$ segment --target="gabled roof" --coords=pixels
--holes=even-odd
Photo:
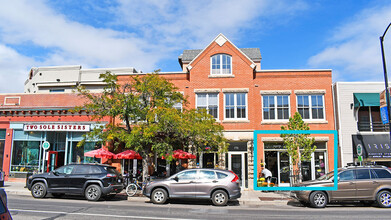
[[[258,48],[239,48],[239,50],[252,60],[255,61],[259,61],[263,58],[261,56],[260,49]],[[194,49],[192,50],[184,50],[182,54],[177,58],[181,60],[183,61],[181,62],[190,62],[196,57],[204,50],[200,49]]]
[[[183,54],[181,54],[178,58],[179,61],[182,66],[183,61],[184,62],[189,63],[188,69],[192,69],[191,65],[197,58],[201,54],[213,43],[215,42],[221,46],[225,44],[225,42],[229,42],[229,43],[246,57],[252,63],[251,66],[253,68],[256,66],[254,62],[255,61],[259,61],[261,60],[261,56],[259,48],[244,48],[240,49],[235,46],[231,41],[222,34],[220,33],[214,40],[203,49],[193,50],[184,50]]]

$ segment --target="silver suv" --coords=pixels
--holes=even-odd
[[[170,177],[160,181],[151,182],[147,184],[143,191],[144,195],[151,199],[152,202],[156,204],[163,204],[170,198],[202,199],[211,199],[214,205],[219,206],[223,206],[227,204],[228,200],[240,198],[241,194],[238,176],[231,171],[214,169],[189,169],[180,172]]]
[[[389,208],[391,207],[391,171],[389,168],[382,166],[350,166],[338,169],[338,191],[323,191],[319,190],[311,191],[312,190],[304,191],[294,191],[291,195],[303,203],[309,203],[312,207],[319,208],[325,207],[329,202],[338,201],[360,201],[368,204],[376,201],[380,207]],[[315,180],[303,182],[295,186],[308,187],[331,187],[334,183],[334,172],[330,172],[330,173]]]

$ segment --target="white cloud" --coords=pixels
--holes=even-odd
[[[105,15],[110,17],[104,25],[90,24],[77,21],[78,14],[72,14],[70,10],[62,13],[54,6],[50,7],[48,2],[41,0],[32,1],[26,0],[10,1],[0,0],[0,44],[3,48],[0,52],[0,57],[7,57],[8,53],[15,54],[8,59],[16,59],[6,63],[2,61],[0,77],[6,79],[5,70],[10,71],[19,79],[25,79],[31,66],[76,65],[81,65],[85,68],[104,67],[134,67],[145,72],[160,68],[158,63],[168,59],[175,60],[183,49],[190,49],[203,48],[219,33],[223,33],[233,41],[238,37],[242,30],[252,28],[260,17],[268,17],[282,15],[291,15],[298,11],[305,9],[306,5],[300,0],[293,3],[288,0],[271,3],[265,0],[261,1],[254,0],[232,1],[217,0],[213,1],[172,1],[166,0],[144,1],[131,1],[119,0],[119,6],[115,7],[111,4]],[[22,87],[19,80],[14,80],[12,85],[0,88],[0,92],[9,92]],[[104,7],[97,7],[100,14]],[[71,7],[79,7],[74,1]],[[85,10],[94,10],[93,6]]]
[[[391,20],[391,5],[387,6],[377,7],[363,10],[349,21],[334,30],[328,42],[329,46],[319,53],[310,58],[308,62],[311,67],[331,68],[335,70],[334,81],[384,81],[380,44],[379,36],[380,37]],[[386,57],[391,58],[391,29],[387,34],[384,41]],[[391,59],[387,59],[387,63],[391,63]]]

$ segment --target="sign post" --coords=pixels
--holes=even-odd
[[[362,164],[362,159],[363,161],[362,154],[362,148],[361,144],[358,144],[356,150],[357,150],[358,160],[360,163],[360,167]]]
[[[50,147],[50,143],[48,141],[44,141],[41,146],[43,150],[43,154],[42,169],[42,173],[43,173],[45,169],[45,165],[47,157],[47,151]]]

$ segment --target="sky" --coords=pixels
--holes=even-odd
[[[387,0],[215,0],[138,0],[16,0],[0,0],[0,93],[21,93],[31,67],[74,65],[81,65],[83,69],[96,68],[134,67],[138,71],[151,72],[160,68],[162,72],[181,71],[177,58],[186,49],[204,49],[220,32],[239,48],[260,48],[262,59],[261,63],[262,69],[332,69],[333,82],[350,81],[384,81],[384,76],[379,38],[391,22],[391,1]],[[391,29],[384,39],[384,46],[387,64],[391,65]]]

